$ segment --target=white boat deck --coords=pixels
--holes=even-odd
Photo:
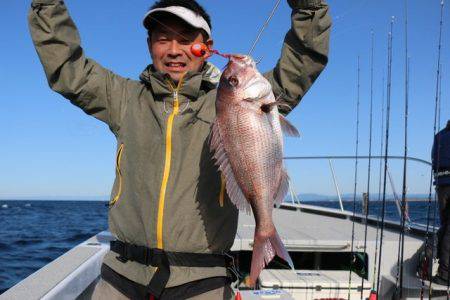
[[[351,251],[352,229],[352,222],[343,216],[352,216],[347,212],[340,214],[340,218],[325,215],[328,212],[336,212],[336,210],[324,208],[319,210],[325,214],[321,215],[301,210],[274,209],[273,214],[274,223],[288,250],[305,251]],[[241,213],[239,217],[239,224],[237,233],[232,250],[252,250],[253,237],[255,225],[253,216]],[[364,246],[364,239],[365,225],[355,221],[354,240],[354,246],[356,250],[361,250]],[[384,233],[384,239],[383,243],[398,243],[398,232],[385,228]],[[367,239],[368,243],[374,243],[376,236],[376,226],[372,225],[367,225]],[[405,239],[406,244],[422,244],[422,239],[409,235]],[[293,205],[283,205],[285,206],[295,208]]]

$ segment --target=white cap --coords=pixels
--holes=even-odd
[[[158,12],[166,12],[175,15],[183,20],[195,28],[202,29],[207,33],[210,38],[211,36],[211,31],[210,27],[206,21],[202,16],[197,14],[191,10],[187,8],[180,6],[168,6],[170,7],[158,8],[148,11],[144,17],[143,22],[145,28],[149,29],[148,27],[147,20],[151,14]]]

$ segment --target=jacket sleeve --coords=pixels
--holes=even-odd
[[[328,5],[322,0],[288,0],[289,4],[293,10],[291,17],[291,28],[285,36],[280,58],[275,68],[263,75],[271,82],[275,98],[279,97],[291,107],[289,108],[282,106],[279,107],[280,112],[285,115],[289,113],[300,101],[324,68],[328,61],[329,39],[331,28],[331,19],[328,12]]]
[[[45,71],[49,86],[55,91],[59,93],[88,114],[108,124],[112,131],[116,134],[120,127],[120,120],[125,108],[128,89],[131,81],[116,75],[102,67],[94,61],[85,57],[84,52],[80,44],[80,38],[76,27],[68,12],[62,0],[33,0],[28,18],[31,35],[34,44]]]

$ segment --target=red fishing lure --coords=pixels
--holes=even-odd
[[[191,46],[191,52],[194,56],[199,57],[201,57],[208,53],[216,54],[221,56],[225,58],[229,58],[231,56],[228,54],[222,54],[218,51],[213,49],[209,49],[204,43],[196,43]]]

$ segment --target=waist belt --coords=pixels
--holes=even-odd
[[[142,285],[131,280],[116,272],[105,264],[103,264],[101,268],[101,278],[111,285],[128,299],[137,300],[149,300],[151,297],[160,300],[171,300],[175,299],[179,300],[183,300],[192,298],[207,292],[227,286],[231,282],[229,277],[211,277],[190,282],[180,285],[164,289],[160,297],[156,298],[152,296],[150,297],[149,293],[146,285]]]
[[[131,244],[116,240],[110,242],[110,250],[119,254],[118,260],[124,263],[127,261],[134,261],[149,266],[158,267],[155,273],[147,287],[150,294],[154,295],[155,297],[159,298],[163,291],[170,277],[170,266],[199,267],[227,267],[231,266],[231,262],[226,255],[218,254],[205,254],[195,253],[173,252],[168,252],[161,249],[153,248],[148,248],[144,246],[140,246]]]

